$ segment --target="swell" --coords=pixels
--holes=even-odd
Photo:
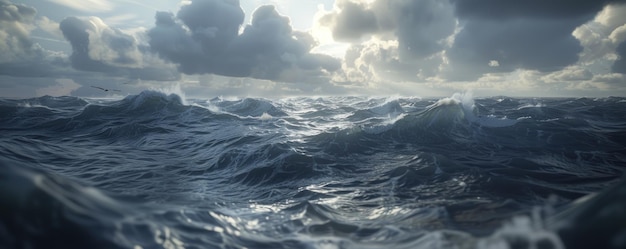
[[[189,100],[189,105],[177,95],[148,91],[121,100],[79,102],[62,106],[20,106],[18,102],[2,101],[3,114],[0,153],[12,166],[0,168],[3,200],[10,202],[0,207],[17,216],[2,215],[6,229],[0,228],[0,233],[30,241],[36,247],[44,246],[98,248],[92,241],[100,241],[109,248],[158,247],[183,244],[188,247],[313,248],[332,246],[351,248],[382,247],[428,248],[440,244],[478,247],[500,242],[515,245],[520,241],[538,243],[544,239],[554,239],[549,230],[536,237],[541,227],[528,222],[501,228],[513,216],[530,216],[534,206],[565,206],[574,199],[599,190],[618,181],[624,170],[624,99],[475,99],[464,94],[436,100],[343,98],[329,99],[298,98],[278,101],[260,99],[224,100]],[[67,229],[66,233],[51,225],[54,220]],[[5,247],[14,247],[18,240],[5,240]],[[78,234],[83,239],[72,240],[68,234]]]
[[[2,223],[3,232],[0,244],[4,248],[62,248],[124,248],[110,240],[113,235],[111,219],[119,219],[124,215],[129,215],[128,210],[120,210],[115,201],[109,199],[93,188],[86,188],[60,177],[56,176],[15,163],[8,162],[3,160],[0,164],[0,178],[4,179],[0,184],[1,206],[0,219]]]
[[[509,119],[505,117],[481,116],[477,114],[478,109],[474,105],[473,100],[468,100],[471,96],[456,95],[451,98],[444,98],[422,108],[412,107],[410,112],[404,111],[397,101],[389,102],[382,105],[356,112],[350,118],[359,117],[360,120],[353,121],[354,125],[335,132],[328,132],[312,137],[311,141],[328,146],[327,151],[334,153],[341,151],[352,152],[358,151],[367,152],[373,150],[365,148],[375,148],[378,144],[391,143],[410,143],[418,145],[431,146],[438,144],[456,143],[471,140],[482,128],[506,128],[515,126],[520,120]]]
[[[137,95],[133,95],[117,101],[110,101],[87,104],[84,100],[76,99],[71,103],[77,102],[81,104],[59,114],[58,105],[49,105],[57,107],[37,107],[16,105],[12,107],[17,110],[10,122],[5,124],[7,129],[31,133],[33,131],[47,133],[53,132],[66,134],[66,136],[75,136],[85,139],[107,139],[111,140],[138,139],[149,134],[161,134],[174,133],[177,129],[214,119],[229,119],[226,115],[215,114],[203,107],[183,105],[182,99],[178,95],[152,91],[145,91]],[[62,105],[65,109],[68,106]]]
[[[560,99],[547,103],[556,107],[546,107],[542,103],[528,107],[528,101],[481,101],[477,104],[461,95],[439,100],[423,109],[405,113],[387,123],[378,123],[373,126],[358,125],[337,131],[323,133],[310,137],[308,141],[323,149],[320,158],[325,156],[331,160],[338,161],[347,156],[356,155],[366,156],[375,155],[379,156],[420,152],[436,155],[442,168],[460,168],[457,174],[466,175],[479,174],[484,181],[480,185],[481,191],[494,193],[500,196],[513,196],[530,200],[547,197],[555,193],[567,198],[576,198],[598,190],[602,184],[613,182],[623,174],[624,140],[623,132],[617,131],[616,127],[624,127],[623,123],[613,121],[625,111],[611,112],[599,120],[590,118],[587,113],[569,112],[559,106],[568,103]],[[415,175],[407,166],[399,166],[397,174]],[[502,110],[499,117],[488,112],[494,105]],[[400,185],[413,183],[401,180]],[[516,191],[504,192],[499,190],[512,189]],[[617,100],[611,100],[613,104],[622,103]],[[575,182],[580,183],[575,187],[570,186]]]
[[[265,113],[275,117],[279,117],[286,116],[287,114],[272,104],[268,100],[248,98],[236,101],[218,100],[211,102],[222,109],[222,111],[238,115],[242,117],[260,117]]]

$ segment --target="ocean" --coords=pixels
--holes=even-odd
[[[626,248],[626,185],[623,174],[626,168],[626,98],[514,98],[502,96],[477,99],[466,93],[443,98],[373,97],[214,98],[210,99],[185,98],[185,94],[154,90],[117,98],[42,97],[29,99],[0,99],[0,248],[430,248],[513,248],[517,249],[598,248]]]

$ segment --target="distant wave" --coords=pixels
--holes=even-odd
[[[242,100],[234,101],[224,101],[216,102],[215,104],[220,107],[223,111],[235,114],[244,117],[261,117],[264,113],[273,116],[286,116],[286,113],[281,110],[273,105],[273,104],[266,100],[258,99],[247,98]]]

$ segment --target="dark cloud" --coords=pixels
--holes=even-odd
[[[89,57],[89,34],[87,30],[91,29],[89,23],[81,20],[75,17],[69,17],[60,22],[60,28],[66,38],[72,46],[72,55],[69,57],[73,67],[79,70],[92,71],[102,71],[109,72],[114,69],[101,61],[94,60]]]
[[[174,80],[180,77],[174,68],[170,68],[156,60],[151,60],[151,54],[148,48],[139,44],[135,38],[116,29],[109,27],[98,18],[81,19],[76,17],[69,17],[60,22],[60,28],[64,36],[70,43],[72,47],[72,53],[69,58],[73,68],[83,71],[96,72],[100,72],[112,76],[122,76],[147,80]]]
[[[546,19],[576,18],[582,16],[592,15],[598,12],[607,4],[625,2],[624,0],[523,0],[511,0],[507,1],[497,0],[450,0],[455,4],[457,16],[463,19],[485,19],[494,20],[524,18],[548,18]]]
[[[242,34],[230,44],[229,52],[237,64],[243,64],[245,68],[249,68],[251,77],[262,79],[277,80],[290,80],[294,77],[288,73],[319,73],[323,70],[328,71],[336,71],[340,65],[334,58],[319,54],[311,54],[310,51],[316,43],[308,33],[293,31],[288,18],[278,14],[273,6],[263,6],[254,11],[251,24],[246,26]]]
[[[487,73],[506,73],[521,69],[548,72],[558,71],[576,63],[583,48],[580,41],[571,34],[578,27],[591,20],[605,5],[624,1],[572,1],[560,0],[552,1],[532,0],[528,1],[514,0],[510,1],[492,0],[377,0],[367,4],[353,0],[343,0],[337,2],[333,11],[320,18],[320,24],[330,28],[335,39],[353,42],[353,47],[346,56],[344,67],[347,75],[360,72],[362,77],[370,75],[400,78],[406,80],[425,80],[436,75],[450,81],[474,81]],[[385,45],[375,40],[384,42],[397,41],[397,46]],[[363,39],[371,37],[377,38],[363,43]]]
[[[612,72],[617,73],[626,74],[626,41],[624,42],[623,42],[617,47],[616,52],[619,57],[615,62],[612,67]]]
[[[450,63],[444,77],[451,80],[475,80],[485,73],[498,72],[511,72],[517,69],[537,70],[541,72],[554,72],[576,63],[583,48],[580,43],[572,34],[577,27],[589,21],[607,4],[621,1],[567,1],[563,0],[547,1],[534,0],[526,1],[467,0],[451,0],[455,5],[455,11],[461,23],[462,30],[456,35],[454,45],[446,52]],[[499,66],[495,67],[489,65],[490,61],[497,61]]]
[[[448,2],[439,0],[424,0],[420,1],[408,0],[396,0],[392,1],[384,0],[378,0],[373,4],[373,8],[377,11],[380,21],[380,25],[383,31],[393,30],[394,33],[399,43],[399,51],[401,59],[424,58],[443,50],[446,44],[445,39],[453,34],[456,24],[452,11]]]
[[[571,33],[578,25],[584,23],[585,18],[577,18],[576,20],[564,19],[547,20],[527,19],[514,19],[495,22],[480,20],[474,20],[466,23],[463,29],[455,38],[455,44],[446,52],[450,62],[448,78],[454,80],[470,80],[479,78],[483,73],[498,72],[509,72],[519,69],[526,69],[547,72],[557,71],[577,62],[578,54],[583,50],[579,42]],[[489,66],[490,61],[497,61],[498,66]]]
[[[331,57],[310,52],[315,44],[314,40],[309,34],[292,30],[289,19],[279,14],[273,6],[261,6],[253,14],[251,24],[246,26],[240,35],[239,30],[243,22],[244,17],[238,1],[224,0],[194,0],[188,5],[183,6],[174,18],[172,13],[159,12],[156,16],[156,26],[148,32],[151,49],[160,55],[161,57],[177,64],[181,72],[188,74],[203,74],[208,73],[229,76],[285,81],[299,81],[312,77],[322,77],[339,68],[339,62]]]

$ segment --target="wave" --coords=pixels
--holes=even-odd
[[[401,106],[398,100],[391,100],[379,105],[373,107],[367,108],[360,110],[358,110],[347,119],[354,121],[362,121],[362,120],[374,117],[385,117],[396,116],[400,114],[405,112]]]
[[[440,99],[433,104],[428,106],[423,110],[413,113],[408,114],[396,123],[396,128],[399,132],[412,131],[421,133],[425,131],[451,131],[455,129],[463,130],[475,126],[479,128],[496,128],[511,127],[518,123],[521,119],[509,119],[505,116],[501,117],[497,117],[494,115],[480,115],[471,93],[455,94],[452,97]]]
[[[624,181],[601,193],[572,204],[557,213],[546,212],[547,218],[542,217],[540,208],[527,216],[519,215],[504,223],[486,236],[478,236],[465,232],[438,228],[437,218],[423,208],[402,206],[381,210],[367,211],[361,208],[362,223],[355,223],[353,218],[345,218],[347,210],[335,207],[329,201],[340,197],[340,192],[323,192],[318,185],[303,189],[295,198],[305,197],[310,200],[271,205],[251,204],[249,210],[232,210],[215,207],[180,209],[173,207],[151,207],[130,198],[103,192],[70,179],[3,159],[0,163],[0,177],[5,180],[0,183],[1,224],[3,229],[0,235],[0,248],[17,248],[26,246],[33,248],[132,248],[139,244],[143,247],[198,246],[235,246],[284,248],[301,247],[318,247],[331,244],[340,244],[347,248],[376,248],[390,244],[397,248],[430,248],[439,246],[473,248],[565,248],[587,248],[595,246],[603,248],[623,248],[624,242],[620,233],[625,217],[621,211],[624,207]],[[246,221],[245,217],[251,215],[277,218],[269,221],[275,229],[275,236],[257,234],[258,227]],[[413,232],[400,228],[412,220],[417,222],[420,227],[434,227],[420,232]],[[390,177],[408,180],[407,170],[400,168],[388,173]],[[383,218],[395,226],[376,226]],[[421,175],[434,171],[429,169],[411,173]],[[295,214],[291,216],[279,216],[284,213]]]
[[[287,114],[272,104],[270,101],[261,99],[246,98],[241,100],[235,101],[218,101],[213,103],[222,109],[222,111],[230,113],[235,114],[242,117],[260,117],[264,114],[270,115],[274,117],[280,117],[287,116]]]
[[[584,238],[606,248],[621,247],[623,190],[610,190],[601,198],[580,206],[571,200],[600,190],[618,181],[624,170],[626,136],[624,119],[626,107],[623,98],[567,99],[474,98],[468,93],[437,99],[370,98],[354,97],[318,98],[211,100],[184,99],[184,94],[151,90],[121,99],[98,100],[74,98],[75,103],[55,106],[17,100],[0,100],[0,124],[3,134],[0,138],[0,224],[0,247],[119,248],[149,248],[172,247],[199,248],[382,248],[431,248],[435,247],[484,248],[534,248],[593,247],[576,240]]]
[[[117,108],[117,110],[125,114],[132,114],[151,115],[155,113],[166,111],[179,112],[184,111],[186,104],[182,97],[177,94],[169,94],[158,91],[147,90],[140,93],[139,95],[129,96],[125,98],[111,107]]]
[[[185,210],[171,209],[163,205],[148,204],[141,202],[134,196],[115,195],[65,177],[15,162],[0,160],[0,200],[0,248],[97,248],[107,249],[124,248],[169,248],[183,245],[182,238],[190,241],[199,237],[188,233],[202,233],[202,242],[195,243],[195,246],[204,247],[224,243],[221,233],[224,229],[216,219],[210,218],[201,226],[188,223],[175,224],[184,219],[202,217],[201,213],[185,214]],[[216,231],[206,230],[214,226]],[[219,211],[212,211],[216,217]]]
[[[83,186],[67,179],[38,170],[30,169],[23,165],[1,161],[0,166],[0,176],[3,180],[0,184],[0,205],[2,210],[0,217],[2,228],[0,247],[7,248],[125,248],[110,239],[114,234],[114,221],[119,220],[126,215],[132,214],[132,210],[125,208],[119,203],[96,189]]]
[[[547,219],[547,225],[551,230],[558,231],[559,236],[563,239],[568,249],[589,248],[626,248],[626,241],[624,236],[626,220],[626,213],[622,212],[626,209],[626,178],[603,191],[595,194],[591,194],[577,200],[560,212],[552,216]]]
[[[66,96],[55,97],[49,96],[41,96],[43,97],[32,98],[17,102],[19,106],[30,107],[43,106],[55,109],[70,108],[83,107],[89,103],[83,99],[78,97]]]
[[[10,126],[19,127],[30,127],[46,120],[52,119],[56,116],[74,112],[81,109],[89,103],[81,98],[65,96],[62,97],[42,96],[42,97],[20,100],[0,100],[0,118],[7,120],[13,120],[27,118],[31,120],[14,123]]]
[[[150,134],[166,134],[171,133],[175,130],[192,125],[209,122],[213,120],[227,120],[232,118],[227,115],[216,114],[208,109],[195,105],[185,105],[185,101],[177,94],[148,90],[136,95],[131,95],[119,100],[95,101],[87,101],[77,98],[60,98],[61,104],[50,103],[50,106],[60,106],[67,108],[77,103],[72,111],[47,108],[28,107],[23,105],[17,105],[13,113],[6,113],[14,117],[15,123],[8,123],[8,127],[14,130],[20,130],[28,133],[29,130],[50,131],[65,133],[69,136],[75,136],[83,139],[96,138],[107,139],[112,141],[119,140],[130,140],[140,142],[146,142],[140,139]]]
[[[168,118],[172,119],[191,108],[182,104],[180,96],[174,94],[166,95],[165,93],[153,91],[145,91],[137,95],[128,96],[121,100],[96,104],[91,104],[87,105],[77,113],[71,115],[58,118],[41,123],[40,127],[61,132],[75,132],[80,133],[89,132],[101,135],[107,137],[121,137],[132,134],[140,134],[153,123]],[[122,134],[116,134],[115,130],[120,131]],[[157,129],[163,129],[157,126],[153,126]]]
[[[408,142],[414,144],[431,145],[470,140],[475,136],[481,135],[483,129],[510,129],[525,118],[509,119],[505,117],[497,117],[493,115],[481,116],[478,108],[475,104],[471,94],[456,94],[451,97],[440,99],[425,107],[411,112],[404,112],[398,101],[392,101],[370,108],[355,112],[350,118],[356,118],[351,127],[319,134],[310,140],[326,146],[326,151],[332,153],[351,153],[355,152],[370,153],[382,144],[397,142]]]

